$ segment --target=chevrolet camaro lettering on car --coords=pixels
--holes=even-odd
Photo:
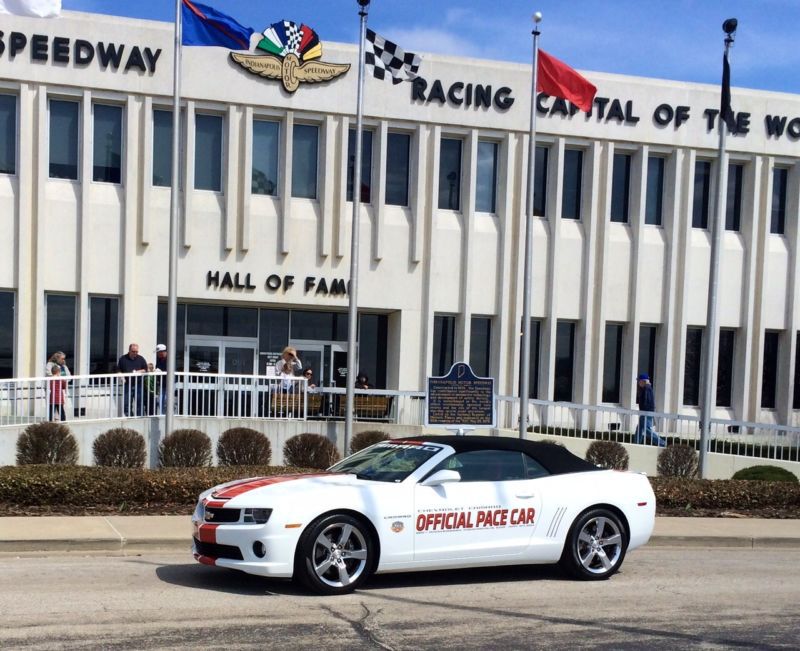
[[[557,445],[507,438],[472,436],[432,436],[381,442],[350,456],[322,473],[253,478],[220,485],[201,494],[193,518],[194,535],[193,554],[199,562],[271,577],[295,577],[317,592],[334,595],[355,590],[373,573],[516,564],[559,563],[574,577],[591,580],[608,578],[620,568],[627,551],[647,543],[654,526],[655,498],[646,475],[599,469]]]

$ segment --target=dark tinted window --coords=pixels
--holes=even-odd
[[[489,377],[490,369],[491,327],[491,318],[487,317],[471,317],[470,352],[469,364],[475,374],[482,377]]]
[[[562,198],[562,218],[580,220],[581,218],[581,206],[583,153],[581,150],[567,149],[564,153],[564,172]]]
[[[460,210],[461,177],[461,150],[462,144],[461,140],[442,138],[440,150],[439,173],[439,186],[438,209]]]
[[[93,297],[90,300],[90,347],[89,374],[97,374],[112,373],[116,371],[119,354],[118,335],[119,298]]]
[[[71,101],[50,100],[50,141],[49,164],[49,177],[55,178],[78,180],[79,133],[79,115],[80,103]]]
[[[571,402],[573,395],[574,340],[575,324],[567,321],[558,321],[556,331],[555,381],[554,392],[554,400]]]
[[[620,403],[620,379],[622,350],[623,328],[622,324],[606,324],[605,338],[602,401],[609,403]]]
[[[771,233],[784,234],[785,226],[786,201],[787,193],[788,169],[784,168],[775,168],[773,172],[772,202],[771,207],[771,222],[770,229]]]
[[[386,315],[374,315],[364,314],[359,317],[360,328],[358,341],[359,361],[359,370],[367,375],[373,388],[380,389],[386,388],[386,352],[388,348],[387,336],[388,330],[388,319]]]
[[[14,325],[15,321],[14,314],[15,306],[14,302],[15,296],[13,292],[0,291],[0,379],[12,378],[14,375]]]
[[[252,179],[251,183],[252,193],[272,196],[277,195],[278,181],[278,170],[280,131],[280,123],[273,121],[253,120],[252,170]]]
[[[292,197],[317,199],[318,138],[318,127],[313,125],[295,124],[293,130],[292,177]]]
[[[711,183],[711,162],[698,160],[695,164],[694,187],[693,207],[692,216],[692,228],[708,229],[710,191]]]
[[[695,406],[699,405],[700,393],[700,378],[703,328],[691,327],[687,327],[684,378],[683,405]]]
[[[535,399],[539,397],[538,393],[538,389],[540,354],[539,348],[540,340],[540,332],[541,322],[537,320],[531,319],[530,326],[530,341],[529,364],[529,398]]]
[[[385,204],[407,206],[408,200],[410,141],[410,135],[403,133],[395,133],[389,132],[387,143]]]
[[[362,134],[361,178],[361,188],[360,201],[363,203],[370,203],[371,199],[372,143],[372,132],[363,129]],[[355,129],[350,129],[348,139],[348,158],[347,181],[347,201],[353,201],[353,191],[355,156],[355,139],[356,133]]]
[[[475,210],[479,212],[496,213],[497,169],[499,145],[495,142],[479,141],[478,146],[478,156],[476,176],[476,201]]]
[[[5,174],[15,174],[16,170],[16,145],[17,121],[16,117],[17,107],[17,101],[16,96],[0,94],[0,173]]]
[[[655,359],[656,347],[657,325],[640,325],[638,361],[637,373],[647,373],[651,379],[652,384],[655,380]]]
[[[650,156],[648,158],[646,199],[645,216],[645,223],[652,225],[660,225],[662,224],[665,159],[660,157]]]
[[[291,314],[291,340],[343,341],[347,340],[348,315],[344,313],[324,312],[293,310]]]
[[[717,379],[716,406],[730,407],[732,403],[732,395],[733,381],[735,344],[735,330],[721,329],[719,335],[718,364]]]
[[[195,189],[221,192],[222,175],[223,137],[223,117],[218,115],[196,114],[195,119],[196,134],[195,139]]]
[[[176,371],[180,372],[184,370],[184,356],[186,325],[186,304],[177,303],[176,346],[175,355]],[[168,307],[166,302],[160,302],[158,305],[157,328],[157,343],[162,343],[168,346]]]
[[[766,331],[764,339],[764,353],[762,373],[762,385],[761,408],[776,408],[776,394],[778,370],[779,348],[779,339],[780,333],[776,331]]]
[[[98,182],[121,183],[122,146],[122,107],[114,106],[95,104],[93,108],[94,118],[93,180]]]
[[[627,223],[629,219],[630,170],[631,166],[631,155],[627,154],[615,153],[613,159],[612,193],[611,206],[611,222]]]
[[[210,305],[188,305],[187,326],[187,334],[222,336],[249,337],[254,338],[258,336],[258,310],[254,308],[229,307]]]
[[[49,294],[46,298],[46,348],[45,359],[49,360],[53,353],[60,351],[65,354],[67,366],[73,374],[79,372],[75,365],[76,306],[76,296]]]
[[[549,157],[549,148],[537,145],[535,154],[534,187],[534,215],[542,217],[546,216],[547,182],[547,172]]]
[[[443,376],[449,371],[453,363],[454,349],[455,316],[436,315],[434,318],[434,333],[433,348],[432,369],[431,371],[433,376]]]
[[[740,164],[730,164],[728,170],[728,176],[725,229],[731,231],[740,231],[742,196],[742,190],[744,166]]]
[[[156,186],[169,187],[171,183],[172,149],[172,134],[173,120],[172,111],[157,109],[153,110],[153,167],[152,184]]]

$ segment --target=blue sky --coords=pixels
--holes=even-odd
[[[532,13],[537,10],[543,12],[541,47],[578,69],[717,84],[720,78],[723,43],[722,21],[731,16],[740,20],[732,57],[732,85],[749,88],[800,93],[800,48],[797,44],[797,30],[800,25],[800,0],[537,0],[372,0],[368,25],[408,50],[522,62],[530,61]],[[279,19],[309,23],[324,40],[356,43],[358,28],[356,0],[202,0],[259,31]],[[174,16],[173,0],[136,0],[127,3],[114,0],[63,0],[63,9],[106,13],[168,21]]]

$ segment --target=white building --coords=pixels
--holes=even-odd
[[[172,24],[69,12],[56,21],[2,16],[0,29],[0,377],[41,375],[48,355],[63,349],[73,372],[106,373],[133,340],[147,357],[165,339],[171,150]],[[532,395],[544,399],[632,405],[637,371],[652,373],[658,410],[693,413],[698,403],[715,185],[718,87],[587,72],[599,92],[590,116],[558,100],[540,97],[532,307],[534,323]],[[277,81],[250,74],[220,48],[185,48],[182,85],[186,122],[180,225],[178,369],[260,373],[277,352],[292,343],[325,383],[345,381],[337,371],[345,365],[351,204],[348,200],[348,136],[355,119],[357,47],[323,41],[322,62],[351,64],[350,71],[324,83],[303,83],[291,94]],[[469,360],[478,373],[496,377],[500,394],[517,393],[530,77],[530,66],[425,55],[417,85],[365,80],[366,129],[359,289],[361,366],[377,388],[421,389],[427,375],[446,371],[454,360]],[[727,229],[723,237],[720,297],[720,353],[716,374],[719,416],[797,424],[800,405],[798,246],[800,235],[800,96],[734,89],[733,105],[745,133],[729,137]],[[283,16],[265,16],[265,27]]]

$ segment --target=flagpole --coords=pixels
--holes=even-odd
[[[530,363],[530,305],[533,233],[532,224],[534,209],[535,163],[536,143],[536,103],[538,72],[538,41],[540,33],[538,26],[542,19],[541,11],[533,14],[534,27],[533,32],[532,75],[528,162],[528,172],[524,269],[523,278],[523,295],[522,338],[520,353],[520,370],[519,393],[520,397],[519,438],[525,438],[527,430],[528,418],[529,385]]]
[[[165,435],[169,435],[174,429],[174,408],[176,360],[177,295],[178,227],[179,200],[180,142],[180,80],[182,45],[182,0],[175,1],[174,57],[173,96],[172,153],[169,253],[167,329],[167,361],[165,425]]]
[[[718,118],[719,138],[716,180],[716,208],[712,226],[709,285],[708,294],[706,326],[706,351],[703,378],[703,399],[702,403],[699,460],[699,471],[701,479],[707,477],[707,459],[712,407],[715,403],[712,381],[717,342],[717,299],[721,251],[721,241],[724,223],[726,204],[726,189],[723,185],[727,170],[726,139],[728,128],[721,109]],[[727,35],[725,39],[724,62],[728,60],[730,47],[733,42],[736,22],[726,21],[723,26]]]
[[[364,58],[366,27],[370,0],[357,0],[359,6],[360,28],[358,63],[357,104],[355,144],[355,155],[353,175],[353,204],[350,261],[349,306],[348,317],[348,370],[346,380],[346,402],[344,452],[346,457],[349,453],[349,445],[352,438],[355,382],[358,372],[357,330],[358,326],[358,287],[360,210],[363,107],[364,79]]]

